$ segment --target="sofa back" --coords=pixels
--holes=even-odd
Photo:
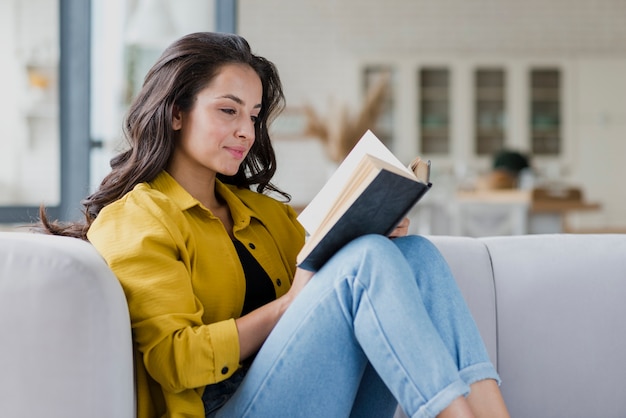
[[[447,259],[474,315],[492,358],[502,378],[502,392],[513,418],[555,418],[624,417],[626,412],[626,324],[626,234],[582,235],[554,234],[483,238],[431,237]]]
[[[72,238],[3,231],[0,235],[0,336],[0,416],[16,418],[130,418],[135,416],[131,335],[128,311],[125,298],[119,282],[93,247],[88,243]]]

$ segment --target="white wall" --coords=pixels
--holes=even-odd
[[[577,63],[577,83],[578,87],[575,114],[575,151],[576,159],[573,177],[584,186],[588,198],[602,202],[606,209],[602,213],[581,215],[573,219],[574,226],[585,228],[596,225],[601,228],[616,225],[626,226],[626,187],[622,184],[626,174],[626,165],[623,161],[626,157],[626,60],[606,58],[584,58]]]
[[[605,53],[609,54],[626,53],[626,2],[611,0],[472,0],[384,0],[303,0],[295,2],[288,0],[239,0],[239,29],[259,53],[267,56],[278,64],[282,72],[288,95],[294,103],[315,98],[321,106],[330,94],[354,100],[354,83],[344,83],[355,76],[347,65],[364,56],[402,55],[415,58],[424,55],[472,56],[476,54],[523,54],[554,56],[564,56]]]

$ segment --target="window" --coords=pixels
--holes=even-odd
[[[0,113],[2,152],[0,158],[0,203],[4,206],[31,206],[45,203],[55,205],[60,201],[59,132],[59,36],[58,1],[33,0],[1,2],[0,24],[11,36],[1,38],[0,51],[3,57],[3,75],[0,79],[0,87],[10,100],[3,100]]]
[[[3,153],[0,157],[0,223],[30,223],[36,217],[39,205],[43,203],[48,206],[50,217],[64,219],[80,217],[80,201],[88,191],[89,111],[89,36],[90,2],[82,0],[24,0],[19,2],[0,2],[0,22],[8,35],[0,40],[0,49],[7,58],[0,81],[8,97],[16,97],[20,100],[7,101],[0,114],[1,135]]]

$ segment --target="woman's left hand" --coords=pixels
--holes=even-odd
[[[395,229],[389,234],[389,238],[394,238],[406,236],[408,234],[408,230],[410,222],[409,218],[405,217]]]

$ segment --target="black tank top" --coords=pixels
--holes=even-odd
[[[266,304],[276,299],[276,295],[273,283],[267,273],[251,254],[243,244],[237,240],[232,240],[236,249],[244,271],[246,283],[246,289],[243,308],[242,312],[242,316],[261,306]]]

